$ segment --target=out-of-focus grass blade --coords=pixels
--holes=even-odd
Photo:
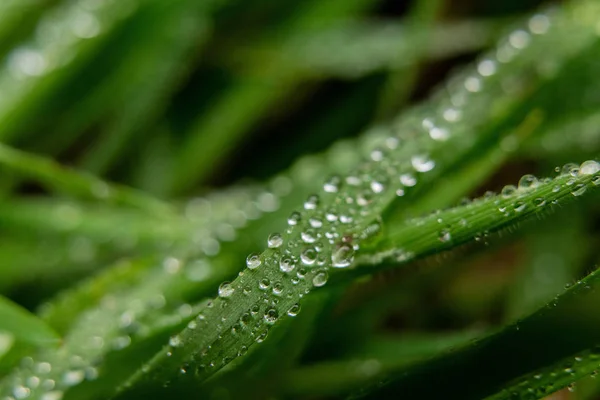
[[[420,397],[428,398],[438,393],[440,387],[444,387],[444,395],[450,398],[481,399],[507,387],[512,394],[512,380],[522,375],[532,373],[548,366],[557,374],[540,376],[541,384],[535,383],[535,377],[522,385],[517,394],[517,398],[526,393],[530,384],[534,389],[555,382],[555,391],[573,381],[571,373],[577,371],[577,360],[571,357],[582,357],[581,370],[582,374],[590,374],[594,369],[586,370],[593,363],[598,367],[598,354],[596,348],[600,325],[595,307],[600,295],[600,274],[595,271],[535,313],[495,333],[462,348],[407,369],[396,371],[366,398],[381,398],[398,392],[417,393]],[[532,398],[540,398],[549,395],[552,391],[533,393]],[[571,361],[556,368],[567,356]],[[496,398],[507,398],[507,391]],[[482,368],[487,373],[481,374]],[[478,379],[471,379],[476,375]]]
[[[499,21],[466,21],[441,23],[433,27],[428,42],[420,48],[415,48],[414,41],[423,36],[422,27],[416,26],[412,29],[405,22],[401,23],[389,21],[352,20],[336,23],[304,35],[291,36],[281,47],[274,48],[267,45],[258,48],[240,49],[241,53],[229,55],[233,64],[240,64],[243,72],[261,76],[265,71],[251,69],[251,66],[236,62],[237,57],[243,56],[258,59],[271,56],[284,68],[307,78],[337,77],[353,79],[376,71],[408,67],[414,65],[420,58],[437,59],[475,51],[490,44],[495,34],[507,22]]]
[[[107,83],[101,87],[97,95],[100,102],[107,102],[115,107],[114,113],[98,141],[81,161],[84,168],[98,174],[105,172],[122,153],[133,135],[141,133],[144,127],[149,128],[152,123],[164,110],[171,95],[190,68],[202,46],[206,43],[210,32],[206,11],[200,12],[198,3],[192,1],[180,2],[157,7],[154,18],[146,22],[143,30],[137,34],[147,39],[135,41],[135,48]],[[118,103],[112,98],[114,91],[123,91],[122,97]],[[156,34],[156,24],[161,25],[161,30]]]
[[[281,101],[300,81],[295,73],[290,73],[284,68],[273,67],[273,58],[253,59],[251,70],[266,70],[271,71],[259,81],[254,78],[240,80],[215,101],[215,104],[194,122],[176,160],[172,176],[171,192],[178,194],[200,183],[213,173],[218,165],[245,132],[260,119],[276,101]],[[320,22],[355,14],[362,10],[375,5],[375,1],[368,2],[364,0],[338,0],[329,2],[311,1],[305,4],[290,24],[279,27],[279,31],[269,33],[262,41],[279,43],[283,42],[277,36],[296,34],[311,29]]]
[[[58,344],[62,338],[49,326],[40,319],[20,306],[4,297],[0,296],[0,331],[10,332],[17,340],[38,345],[45,345]]]
[[[525,248],[528,254],[523,261],[524,265],[517,273],[513,282],[510,287],[507,308],[507,317],[509,321],[522,317],[534,311],[545,304],[555,296],[563,291],[566,285],[570,285],[589,256],[590,249],[585,239],[588,235],[583,213],[571,206],[566,213],[559,213],[550,220],[545,221],[536,229],[531,232],[526,238]]]
[[[406,367],[415,363],[466,344],[478,336],[476,331],[470,332],[463,332],[444,334],[401,335],[397,337],[372,337],[364,347],[356,349],[343,360],[328,361],[306,366],[301,366],[291,371],[285,376],[280,385],[279,390],[287,395],[296,397],[338,395],[345,393],[349,393],[366,385],[372,385],[395,370]]]
[[[84,199],[100,200],[103,202],[127,205],[150,213],[167,214],[171,212],[171,206],[141,192],[120,185],[111,185],[92,175],[65,168],[50,159],[14,149],[0,143],[0,163],[33,178],[50,189],[61,193]]]

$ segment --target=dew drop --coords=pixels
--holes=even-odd
[[[268,332],[266,331],[264,332],[263,332],[255,338],[257,343],[262,343],[267,338],[268,334]]]
[[[429,130],[429,135],[433,140],[438,141],[446,141],[450,136],[449,131],[445,129],[437,127],[433,127],[433,128]],[[449,109],[444,112],[444,118],[449,121],[454,121],[459,118],[454,115],[458,115],[454,113],[448,113]]]
[[[301,253],[301,254],[300,258],[302,263],[306,265],[313,265],[317,257],[317,252],[315,248],[311,247],[306,247]]]
[[[307,199],[304,204],[304,208],[307,210],[312,210],[316,209],[319,203],[319,197],[316,195],[310,195]]]
[[[323,187],[324,191],[330,193],[334,193],[338,192],[340,184],[341,184],[341,178],[338,176],[333,176],[327,180]]]
[[[445,229],[441,231],[440,230],[438,237],[441,242],[446,243],[450,241],[452,239],[450,231],[446,229]]]
[[[496,71],[496,64],[491,60],[484,60],[478,64],[477,69],[478,73],[483,76],[486,77],[493,75]]]
[[[517,189],[514,185],[507,185],[506,187],[505,185],[501,191],[502,198],[503,197],[505,198],[513,196],[516,193]]]
[[[224,282],[219,286],[218,291],[218,293],[219,297],[223,298],[227,298],[231,296],[233,294],[235,290],[231,283],[229,282]]]
[[[292,213],[288,218],[287,223],[288,221],[288,225],[293,226],[297,225],[301,220],[301,216],[300,213],[296,212],[292,212]]]
[[[579,170],[579,165],[578,165],[574,163],[568,163],[563,166],[561,170],[561,174],[564,175],[568,175],[575,176],[578,174]]]
[[[264,321],[268,324],[272,325],[273,324],[277,321],[278,317],[278,313],[276,309],[270,309],[266,311],[264,315]]]
[[[518,185],[519,189],[526,189],[535,188],[538,184],[538,180],[535,176],[528,174],[520,178]]]
[[[280,270],[283,272],[290,272],[295,268],[295,264],[294,260],[290,257],[285,256],[287,257],[283,257],[280,261]]]
[[[281,234],[277,233],[273,233],[269,235],[268,240],[268,247],[271,248],[276,248],[280,247],[283,243],[283,238]]]
[[[354,260],[354,256],[355,252],[353,247],[346,243],[342,243],[336,247],[332,253],[331,257],[332,261],[332,266],[336,268],[344,268],[350,266]]]
[[[323,271],[321,271],[316,274],[313,278],[312,282],[314,287],[320,287],[324,286],[327,282],[328,278],[328,276],[327,272]]]
[[[272,292],[273,290],[273,294],[278,295],[278,296],[282,294],[284,289],[283,285],[281,282],[277,282],[273,285]]]
[[[319,228],[322,227],[323,223],[321,219],[314,217],[313,217],[309,219],[309,223],[311,227],[315,228]]]
[[[256,253],[253,253],[248,256],[246,260],[246,264],[249,269],[254,269],[258,268],[261,264],[262,262],[260,258],[260,255]]]
[[[306,243],[312,243],[316,241],[316,234],[314,230],[312,229],[307,229],[301,232],[301,239]]]
[[[372,192],[377,194],[381,193],[385,190],[385,186],[382,182],[375,180],[370,182],[370,187],[372,191]]]
[[[85,374],[83,370],[72,370],[64,373],[63,378],[63,383],[68,386],[72,386],[76,385],[80,383],[84,380]]]
[[[268,278],[264,278],[260,280],[259,285],[259,289],[263,290],[267,290],[269,288],[270,284],[270,280]]]
[[[514,205],[514,210],[517,212],[521,212],[525,210],[526,208],[526,203],[522,201],[517,201]]]
[[[416,185],[417,181],[415,177],[411,174],[407,173],[406,174],[402,174],[399,179],[402,184],[407,187],[412,187]]]
[[[414,169],[418,172],[424,173],[425,172],[431,171],[435,166],[435,162],[428,157],[429,156],[421,155],[416,155],[418,156],[413,156],[411,159],[411,163]]]
[[[582,175],[592,175],[597,173],[600,172],[600,163],[597,162],[593,160],[589,160],[582,163],[579,169],[579,174]]]
[[[288,316],[294,317],[297,316],[301,309],[301,308],[299,304],[294,304],[289,308],[287,312]]]

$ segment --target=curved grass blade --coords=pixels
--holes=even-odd
[[[0,295],[0,331],[8,332],[12,334],[16,340],[37,345],[57,345],[61,339],[59,335],[49,326],[37,317],[15,303]]]

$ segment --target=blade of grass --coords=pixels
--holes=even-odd
[[[0,331],[8,332],[12,334],[16,340],[37,345],[57,345],[61,340],[59,335],[48,325],[31,313],[17,304],[4,297],[0,296]]]
[[[103,202],[127,205],[154,214],[168,215],[173,212],[171,206],[141,192],[124,186],[109,184],[92,175],[63,167],[50,159],[14,149],[4,144],[0,144],[0,163],[21,173],[30,176],[51,190],[78,198],[89,200],[99,200]]]

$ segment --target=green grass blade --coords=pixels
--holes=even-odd
[[[109,184],[92,175],[63,167],[50,159],[14,149],[4,144],[0,144],[0,163],[34,179],[49,189],[60,193],[87,200],[99,200],[103,202],[125,205],[152,213],[169,215],[172,207],[139,191],[122,186]]]
[[[47,345],[58,344],[62,338],[49,326],[37,317],[15,303],[1,296],[0,297],[0,331],[8,332],[12,334],[16,340],[38,345]]]

